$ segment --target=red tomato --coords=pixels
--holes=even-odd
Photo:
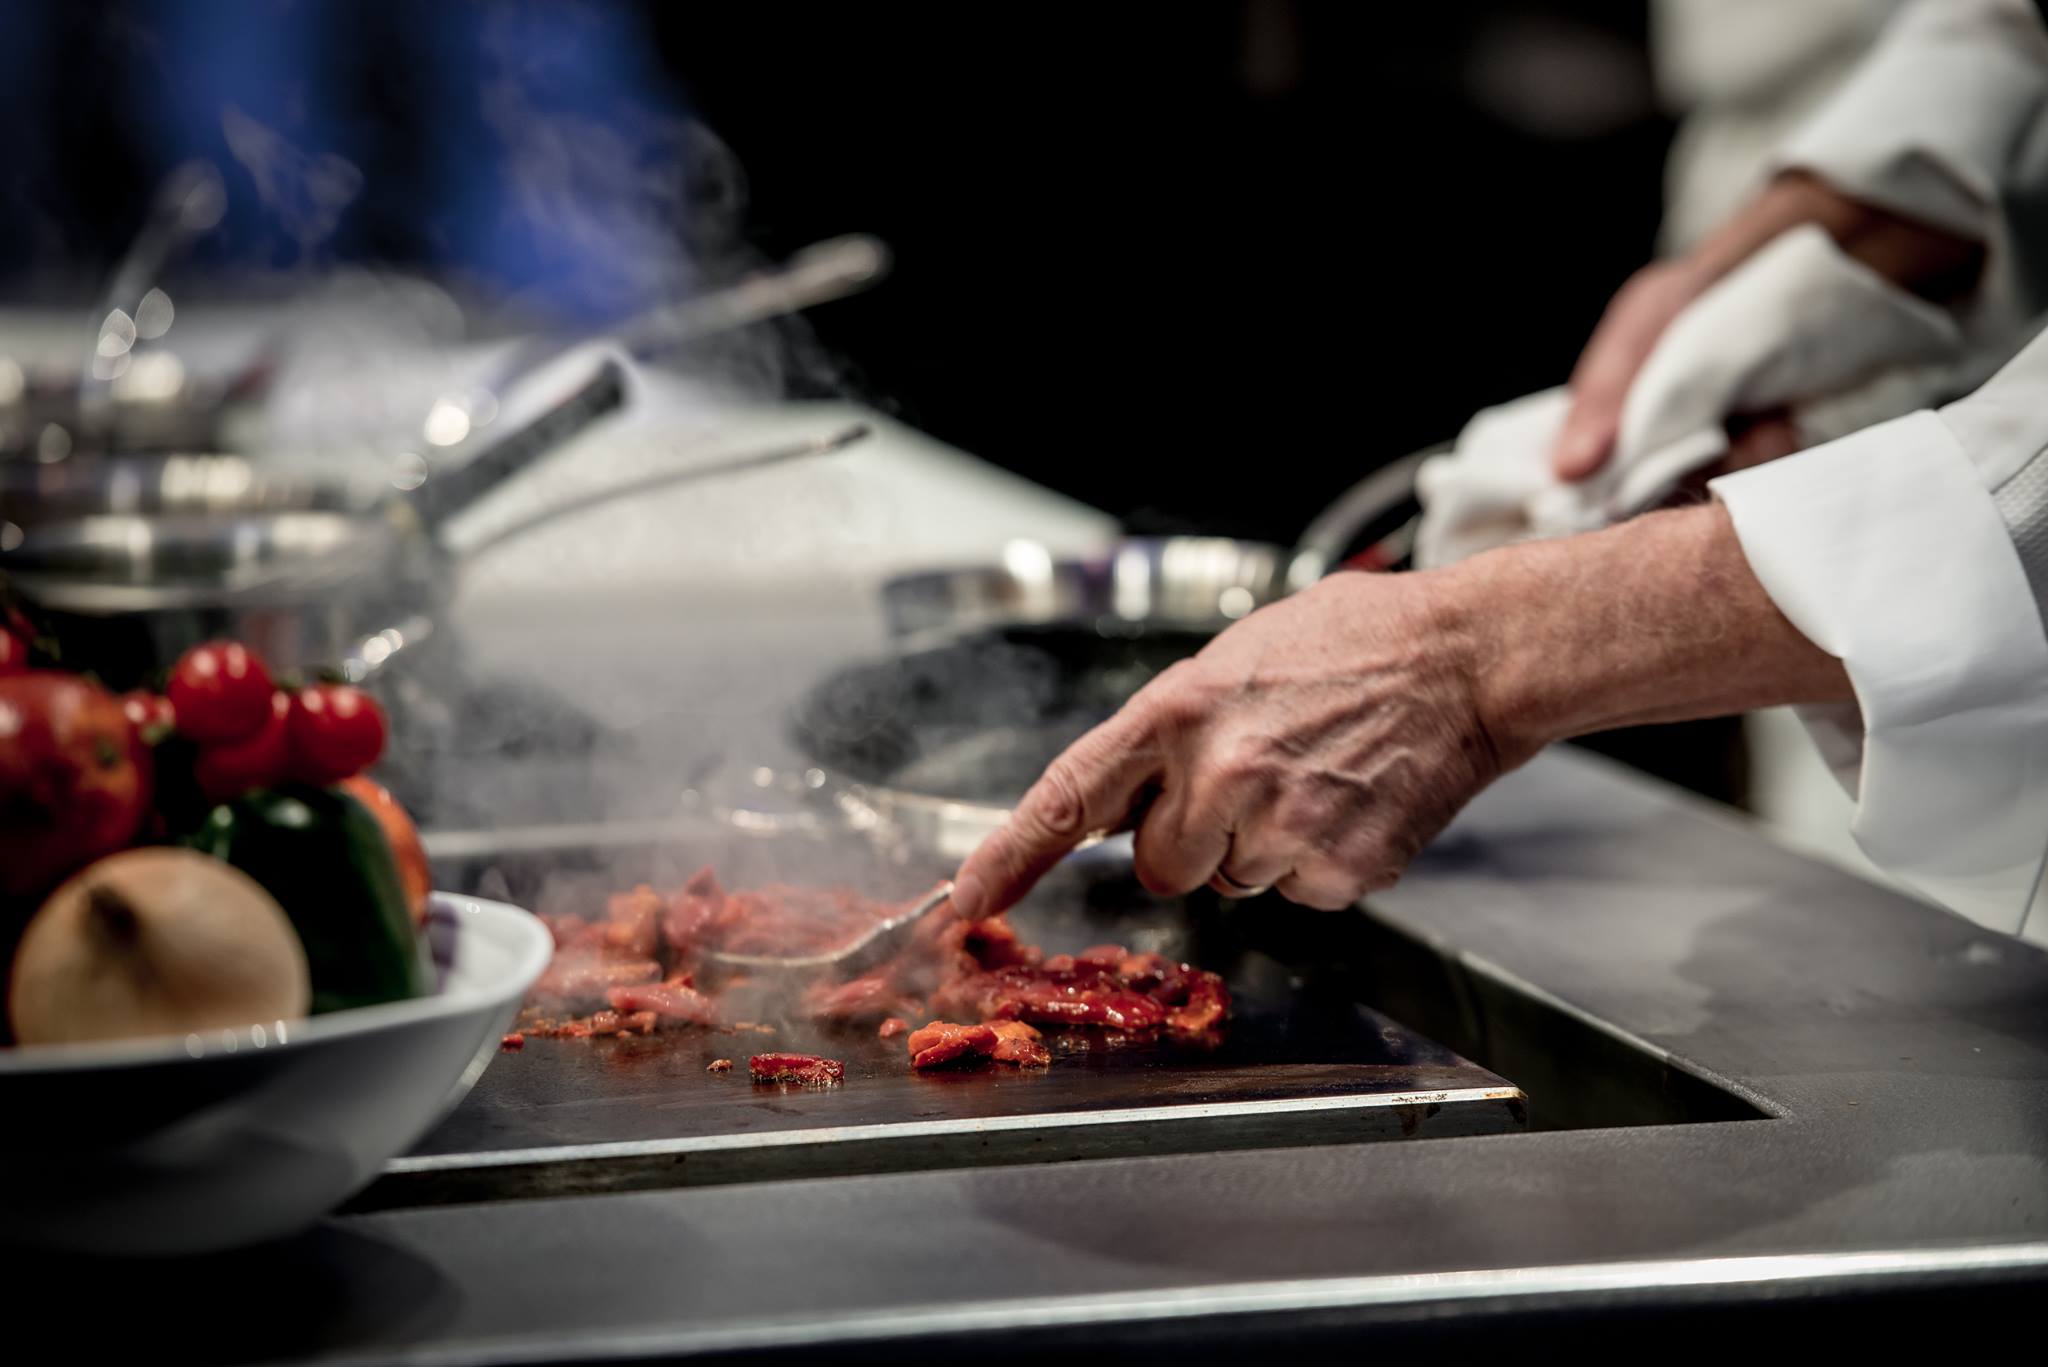
[[[139,742],[117,698],[89,680],[55,671],[36,671],[0,680],[0,897],[39,894],[88,862],[123,848],[134,838],[151,800],[150,752]]]
[[[365,770],[383,753],[388,725],[381,707],[370,696],[349,685],[316,685],[300,691],[294,699],[289,720],[290,751],[289,776],[299,782],[321,786],[331,785]]]
[[[175,713],[167,698],[141,690],[134,690],[121,696],[124,713],[143,741],[153,743],[175,729]]]
[[[229,801],[253,789],[277,786],[286,776],[289,756],[288,719],[292,710],[292,697],[280,690],[273,693],[271,718],[260,731],[247,739],[202,747],[193,764],[194,777],[205,798],[214,802]]]
[[[174,666],[166,691],[182,734],[203,745],[247,739],[262,730],[271,717],[273,685],[263,661],[241,644],[233,642],[210,642],[187,651]]]
[[[30,666],[28,662],[29,647],[26,641],[11,631],[0,629],[0,677],[12,677],[28,672]]]

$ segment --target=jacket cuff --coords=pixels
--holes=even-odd
[[[1845,664],[1865,726],[1853,834],[1874,863],[1924,894],[1996,930],[2018,930],[2048,850],[2048,638],[2009,532],[1977,468],[1940,415],[1921,411],[1783,460],[1712,481],[1711,488],[1729,510],[1746,558],[1766,591],[1799,631]],[[1842,757],[1840,732],[1816,737]]]

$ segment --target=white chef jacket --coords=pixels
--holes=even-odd
[[[1856,704],[1801,713],[1816,741],[1859,802],[1852,830],[1867,855],[1903,882],[1992,928],[2048,939],[2048,926],[2028,923],[2048,852],[2048,332],[2041,333],[1974,395],[1937,411],[1921,411],[1712,484],[1763,587],[1801,633],[1845,662]],[[1782,151],[1777,164],[1807,168],[1856,197],[1983,239],[1992,247],[1986,287],[1991,307],[2019,307],[2040,248],[2013,230],[2013,206],[2040,187],[2043,111],[2048,105],[2048,29],[2029,0],[1922,0],[1906,9],[1864,66]]]

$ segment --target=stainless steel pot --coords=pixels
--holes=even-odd
[[[316,474],[284,457],[210,453],[80,455],[48,464],[25,458],[0,462],[0,572],[47,620],[73,668],[92,669],[116,687],[140,683],[193,643],[224,635],[244,640],[280,668],[337,666],[359,679],[431,630],[451,581],[450,558],[438,534],[446,519],[510,475],[620,406],[626,391],[620,363],[605,356],[565,377],[547,376],[531,412],[450,451],[437,470],[419,456],[359,461]]]
[[[449,560],[439,535],[442,524],[485,492],[626,401],[623,356],[642,360],[868,288],[887,274],[889,254],[876,239],[855,235],[826,241],[720,289],[648,310],[580,349],[546,336],[515,345],[483,382],[436,400],[413,451],[359,452],[354,459],[294,460],[291,453],[221,454],[193,437],[217,430],[215,403],[176,405],[147,424],[148,447],[115,446],[118,390],[87,375],[68,410],[39,412],[20,384],[0,390],[0,572],[49,614],[76,663],[124,684],[145,676],[197,640],[233,634],[282,665],[334,665],[363,678],[430,631],[450,585]],[[110,291],[103,318],[129,323],[122,309],[201,222],[192,212],[218,196],[218,174],[200,165],[172,176]],[[674,473],[683,480],[841,447],[865,430]]]

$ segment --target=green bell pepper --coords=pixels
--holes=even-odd
[[[433,991],[434,975],[421,937],[416,934],[394,857],[378,821],[362,804],[341,790],[295,786],[254,792],[211,809],[186,843],[243,871],[265,888],[287,913],[304,946],[310,970],[313,1014],[425,995]]]

